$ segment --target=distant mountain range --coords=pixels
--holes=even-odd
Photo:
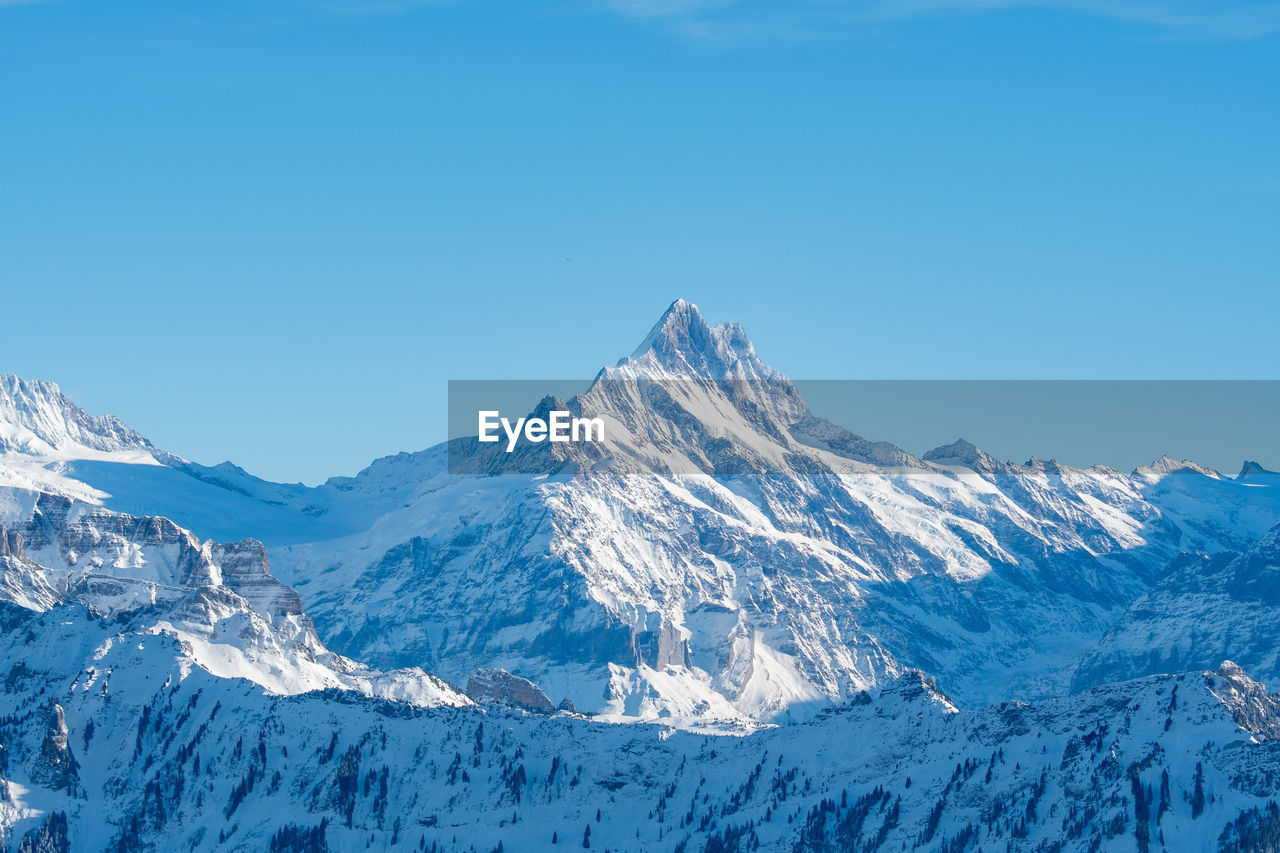
[[[50,383],[0,377],[0,608],[7,644],[0,674],[0,828],[12,848],[93,850],[552,849],[553,843],[598,849],[1259,849],[1256,839],[1279,838],[1280,707],[1265,691],[1280,686],[1280,476],[1248,462],[1236,479],[1168,457],[1130,473],[1037,460],[1011,466],[962,439],[917,457],[889,443],[870,441],[814,416],[787,378],[761,362],[740,325],[709,326],[692,304],[677,300],[633,352],[565,406],[609,418],[610,441],[543,474],[450,475],[449,455],[478,449],[446,445],[378,460],[359,474],[313,487],[266,482],[231,464],[203,467],[161,450],[115,418],[88,416]]]

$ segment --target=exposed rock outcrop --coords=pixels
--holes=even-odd
[[[554,711],[554,706],[546,694],[534,682],[500,669],[484,669],[477,671],[470,676],[466,688],[466,694],[476,702],[504,705],[541,713],[550,713]]]
[[[66,791],[74,797],[80,789],[79,776],[79,765],[69,746],[68,730],[63,707],[51,698],[45,709],[47,727],[39,752],[30,769],[30,776],[33,782],[53,789]]]

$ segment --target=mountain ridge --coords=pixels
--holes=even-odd
[[[422,666],[461,684],[476,670],[500,668],[531,679],[556,700],[622,719],[668,714],[696,726],[705,715],[727,721],[764,720],[845,697],[914,666],[938,675],[968,703],[1046,696],[1070,686],[1070,669],[1182,550],[1246,550],[1280,515],[1280,499],[1267,490],[1242,490],[1209,469],[1165,457],[1127,477],[1108,468],[1078,469],[1036,459],[1020,466],[1002,463],[964,439],[915,457],[887,442],[870,442],[811,414],[788,379],[762,363],[739,324],[708,325],[695,305],[677,299],[634,350],[567,406],[595,406],[643,438],[608,447],[608,480],[504,478],[503,485],[444,473],[441,447],[378,459],[358,475],[310,488],[265,483],[229,463],[205,469],[175,458],[149,469],[165,481],[159,492],[124,481],[140,494],[124,507],[117,492],[96,502],[138,512],[188,505],[218,507],[216,533],[251,519],[287,580],[300,592],[322,635],[348,656],[387,668]],[[503,590],[498,612],[487,620],[422,618],[414,614],[471,613],[484,588]],[[108,484],[102,463],[71,463],[62,472],[114,487],[141,469],[125,466]],[[485,553],[504,580],[487,578],[472,554]],[[20,500],[2,520],[12,524],[24,511]],[[634,478],[657,465],[657,481]],[[207,514],[180,519],[201,528]],[[614,531],[611,542],[597,538],[600,527]]]
[[[677,302],[631,357],[604,371],[586,396],[644,442],[608,452],[638,461],[600,481],[560,476],[525,482],[515,474],[477,482],[501,507],[456,508],[474,488],[466,478],[429,480],[408,504],[387,517],[383,533],[286,548],[284,562],[335,641],[356,656],[371,654],[384,663],[418,660],[460,679],[471,669],[497,666],[535,681],[553,698],[608,714],[735,714],[736,702],[770,715],[865,688],[912,665],[945,677],[955,690],[955,649],[970,646],[973,662],[1021,656],[1011,638],[1063,622],[1053,608],[1068,607],[1075,651],[1082,656],[1115,616],[1185,547],[1246,547],[1275,521],[1277,503],[1266,503],[1243,533],[1212,518],[1224,508],[1257,500],[1206,470],[1172,463],[1139,480],[1106,468],[1076,469],[1043,460],[1010,467],[963,448],[987,470],[957,469],[895,453],[893,445],[832,447],[804,432],[812,420],[785,377],[740,385],[681,372],[694,361],[739,375],[694,305]],[[495,646],[491,629],[428,621],[427,636],[397,613],[365,618],[373,599],[400,590],[399,609],[422,613],[469,612],[485,580],[472,577],[455,541],[484,553],[500,586],[525,604],[493,618],[509,645]],[[771,571],[809,585],[809,566],[840,580],[837,598],[828,579],[816,599],[792,586],[785,609],[761,610]],[[513,528],[544,557],[516,559],[489,531],[508,536]],[[1169,485],[1170,502],[1156,506],[1146,499],[1174,471],[1190,473],[1185,489]],[[597,657],[605,683],[580,681],[584,654]],[[400,624],[406,633],[391,657],[376,637]],[[764,554],[770,567],[743,575],[732,561]],[[1056,664],[1065,671],[1029,694],[1068,686],[1070,657]],[[1004,687],[975,695],[961,686],[968,702],[998,700]],[[983,576],[1003,576],[1001,594],[983,592]],[[673,340],[702,354],[693,360],[667,346]],[[670,472],[651,482],[630,475],[653,470]],[[647,398],[637,391],[637,378],[661,393]],[[1229,491],[1196,497],[1210,481]],[[353,588],[360,605],[352,614],[343,603]],[[769,471],[768,478],[739,476],[754,466]],[[998,655],[983,647],[991,641],[1012,644]],[[820,519],[809,515],[815,504],[837,515]],[[894,464],[906,462],[918,476],[900,476]],[[791,627],[792,614],[807,611],[806,625]],[[384,552],[361,568],[362,550]],[[994,631],[992,612],[1012,624]],[[1024,609],[1001,600],[1011,595],[1027,601]],[[580,633],[585,618],[599,640]]]
[[[709,326],[691,303],[676,302],[639,346],[578,398],[538,405],[596,406],[633,434],[555,474],[450,475],[445,445],[379,459],[358,474],[311,488],[264,482],[228,462],[208,469],[143,445],[114,420],[27,417],[55,440],[0,448],[0,844],[88,850],[558,849],[565,843],[618,850],[1142,849],[1142,845],[1229,849],[1280,827],[1272,802],[1280,779],[1276,575],[1280,570],[1280,497],[1263,472],[1235,478],[1165,457],[1130,474],[1036,459],[1009,465],[962,439],[915,457],[887,442],[872,442],[813,416],[790,381],[760,361],[740,325]],[[75,434],[76,425],[105,432],[102,445]]]

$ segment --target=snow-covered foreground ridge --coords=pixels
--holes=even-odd
[[[1057,700],[959,710],[919,673],[909,673],[848,704],[831,708],[801,725],[764,729],[748,736],[713,736],[648,725],[608,725],[566,715],[550,717],[476,706],[423,708],[339,690],[279,697],[242,678],[221,678],[188,663],[180,639],[168,634],[130,633],[74,604],[41,613],[5,607],[9,668],[0,693],[1,818],[9,841],[44,839],[49,850],[552,850],[564,848],[605,850],[1232,849],[1280,831],[1272,800],[1280,767],[1280,704],[1231,663],[1214,672],[1151,677]]]

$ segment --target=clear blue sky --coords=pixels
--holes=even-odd
[[[676,295],[696,301],[711,320],[741,320],[765,360],[797,378],[1276,377],[1280,346],[1280,10],[1275,3],[911,0],[752,3],[679,0],[411,3],[398,0],[0,3],[0,284],[5,298],[0,370],[54,380],[91,412],[113,411],[169,450],[207,464],[228,458],[267,478],[313,481],[356,471],[377,455],[426,447],[443,436],[446,379],[586,376],[629,352]]]

